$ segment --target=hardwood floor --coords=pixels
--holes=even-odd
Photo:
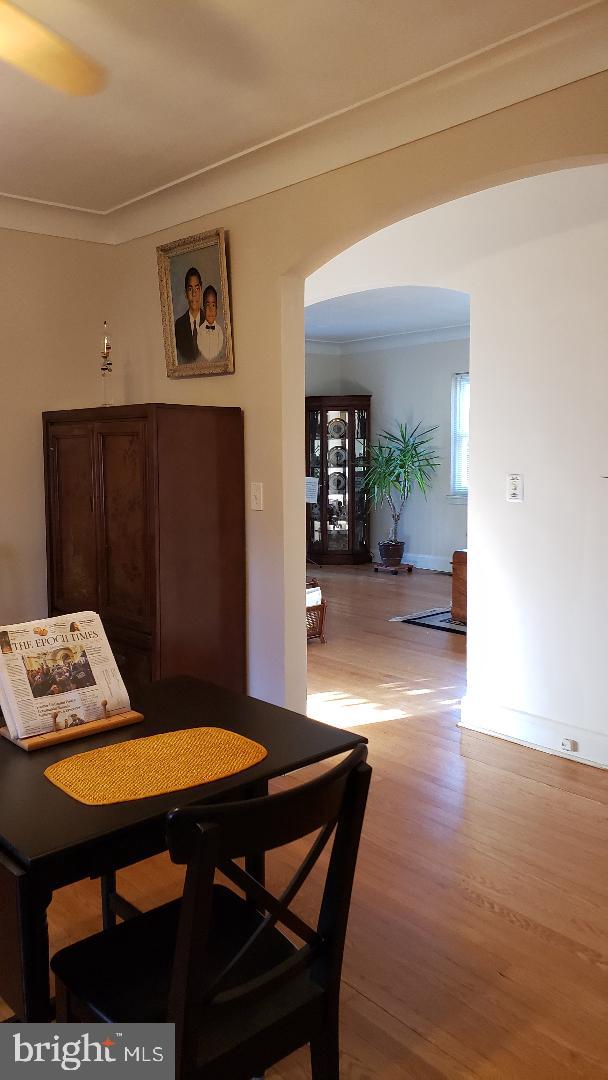
[[[364,725],[374,772],[352,904],[343,980],[341,1076],[350,1080],[462,1080],[466,1078],[556,1080],[608,1078],[608,880],[604,860],[608,837],[608,778],[607,773],[457,728],[457,704],[464,687],[464,637],[387,621],[390,616],[449,603],[451,578],[419,571],[396,578],[373,574],[370,568],[343,567],[318,571],[328,603],[327,646],[316,642],[309,646],[310,713],[348,727]],[[99,928],[98,885],[85,882],[58,892],[48,913],[53,950]],[[120,890],[138,906],[151,907],[178,893],[182,875],[162,856],[120,873]],[[270,1080],[304,1080],[310,1076],[307,1052],[299,1051],[267,1073]],[[298,853],[289,849],[271,872],[271,885],[285,879]],[[313,880],[298,909],[308,916],[317,899]]]
[[[370,567],[324,567],[314,574],[321,582],[328,604],[325,629],[327,645],[311,641],[308,651],[308,713],[317,719],[348,728],[364,723],[384,722],[439,711],[458,715],[458,705],[465,688],[466,636],[387,621],[391,617],[433,608],[450,607],[451,575],[416,570],[410,575],[375,574]]]
[[[343,983],[342,1076],[352,1078],[528,1078],[556,1080],[608,1077],[608,879],[603,858],[608,835],[608,775],[604,772],[456,728],[455,701],[464,690],[464,637],[385,621],[392,615],[449,603],[451,578],[414,570],[413,576],[376,576],[366,568],[325,568],[318,573],[328,602],[327,645],[309,645],[310,712],[329,722],[367,713],[375,722],[366,727],[374,773],[351,913]],[[307,1076],[305,1055],[299,1054],[272,1073],[286,1080]]]

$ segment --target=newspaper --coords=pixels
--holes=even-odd
[[[79,612],[50,619],[0,627],[0,705],[5,723],[12,738],[26,738],[34,735],[84,724],[130,708],[128,694],[115,661],[99,616],[93,612]]]

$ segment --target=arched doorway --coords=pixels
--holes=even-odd
[[[249,570],[248,596],[250,689],[255,695],[301,709],[305,702],[305,626],[302,582],[305,554],[304,517],[301,482],[304,440],[304,278],[367,235],[451,199],[521,177],[601,159],[608,149],[606,132],[597,112],[597,101],[606,81],[601,75],[540,96],[294,186],[226,214],[225,224],[238,235],[238,273],[233,276],[234,303],[239,307],[238,346],[246,360],[239,370],[238,382],[218,388],[214,401],[239,404],[247,410],[246,449],[251,479],[266,478],[265,514],[255,516],[248,530]],[[263,337],[257,321],[262,291],[265,299]],[[349,282],[349,292],[363,286]]]
[[[466,559],[468,412],[461,407],[468,398],[469,342],[469,298],[466,293],[424,285],[394,285],[330,299],[305,307],[307,451],[311,479],[321,486],[307,510],[307,577],[319,582],[326,603],[319,612],[307,608],[307,624],[325,614],[325,648],[311,637],[308,649],[308,715],[344,728],[456,709],[464,691],[466,643],[466,611],[457,609],[452,619],[452,560]],[[388,430],[398,435],[401,426],[423,434],[436,465],[426,476],[424,495],[414,482],[396,526],[397,539],[405,544],[401,568],[379,573],[378,544],[389,536],[393,524],[389,505],[371,506],[365,494],[363,460]],[[452,458],[452,426],[458,416],[460,420]],[[318,594],[309,589],[306,602],[312,604]]]
[[[555,584],[563,564],[563,552],[551,542],[566,522],[579,550],[594,549],[586,523],[581,531],[580,504],[575,515],[564,505],[563,489],[580,490],[579,474],[561,435],[561,420],[566,414],[579,442],[597,444],[603,425],[598,407],[600,325],[604,317],[598,274],[606,215],[606,166],[551,173],[506,185],[421,214],[362,241],[323,267],[313,279],[319,297],[331,274],[340,276],[340,289],[362,288],[382,258],[387,283],[396,284],[396,264],[386,257],[388,238],[396,239],[401,271],[411,281],[414,269],[423,278],[431,264],[443,260],[442,281],[445,285],[446,238],[452,283],[471,292],[473,308],[471,369],[481,377],[472,399],[472,475],[479,491],[471,506],[469,549],[475,556],[471,577],[470,695],[466,705],[466,722],[475,727],[559,751],[563,725],[570,729],[578,707],[573,683],[555,673],[554,658],[571,656],[571,624],[582,602],[578,593],[567,614],[556,602]],[[589,740],[576,730],[584,759],[607,760],[599,686],[589,695],[587,725],[596,732]],[[580,324],[569,316],[572,309],[585,311],[585,331],[596,394],[583,379],[572,382],[571,359],[578,349]],[[508,473],[524,473],[526,498],[519,506],[509,505],[504,490]],[[586,611],[588,629],[580,657],[595,653],[601,634],[591,604]],[[582,509],[584,521],[598,518],[592,535],[601,535],[601,504],[587,492]],[[424,242],[424,230],[430,227],[435,243]],[[462,245],[473,237],[473,250]],[[590,579],[583,586],[591,594]]]

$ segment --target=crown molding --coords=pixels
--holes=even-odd
[[[376,155],[607,70],[608,6],[605,0],[595,0],[572,13],[453,64],[259,148],[120,207],[102,213],[0,195],[0,227],[115,245],[166,229],[175,229],[207,214],[218,211]]]
[[[343,355],[343,349],[341,344],[333,341],[327,341],[320,339],[306,339],[305,340],[305,356],[330,356],[339,357]]]
[[[47,204],[36,200],[24,199],[0,194],[0,228],[27,232],[57,237],[108,244],[115,242],[110,238],[108,219],[101,214]]]
[[[416,331],[395,333],[355,339],[327,340],[315,338],[307,338],[305,342],[306,355],[319,355],[348,356],[406,348],[427,344],[466,340],[470,339],[470,323]]]

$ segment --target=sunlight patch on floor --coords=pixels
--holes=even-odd
[[[411,714],[399,709],[386,707],[359,697],[354,697],[343,691],[331,691],[307,695],[307,716],[338,728],[351,729],[364,725],[408,718]]]
[[[392,683],[388,684],[379,684],[378,689],[388,689],[396,691],[402,693],[408,692],[411,688],[409,685],[401,683]]]

